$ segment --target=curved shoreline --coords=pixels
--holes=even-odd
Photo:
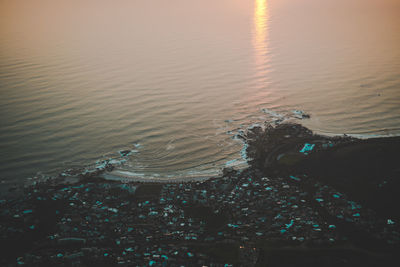
[[[187,176],[179,178],[148,178],[140,177],[133,175],[128,175],[126,171],[124,175],[124,173],[120,173],[123,172],[118,170],[114,170],[110,172],[105,172],[99,175],[99,177],[103,178],[106,180],[113,181],[117,181],[131,183],[131,182],[150,183],[170,183],[199,182],[203,182],[218,176],[199,176],[187,177]]]
[[[399,259],[397,252],[400,247],[400,215],[397,208],[398,191],[400,179],[387,179],[391,173],[395,175],[398,169],[395,155],[400,147],[400,138],[383,138],[363,140],[347,137],[329,137],[317,135],[299,124],[283,124],[275,127],[253,128],[248,131],[245,137],[248,144],[247,153],[252,159],[248,168],[241,171],[225,168],[221,177],[197,177],[168,180],[135,178],[107,165],[105,169],[80,175],[78,180],[65,181],[69,177],[59,177],[58,181],[50,180],[27,187],[20,195],[0,201],[2,224],[0,230],[1,243],[6,249],[0,263],[6,266],[13,266],[22,262],[29,265],[60,265],[82,264],[93,266],[131,263],[146,265],[153,261],[157,263],[202,265],[229,264],[247,266],[253,264],[264,265],[272,260],[278,266],[282,266],[282,254],[288,266],[310,266],[310,260],[320,267],[333,261],[338,262],[348,261],[351,266],[372,266],[383,263],[387,265]],[[373,162],[382,157],[387,161],[378,166],[374,166]],[[342,175],[344,179],[332,178],[331,174]],[[375,167],[381,172],[374,176]],[[375,194],[369,200],[371,189]],[[392,204],[384,201],[391,200]]]

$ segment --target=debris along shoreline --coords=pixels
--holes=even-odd
[[[104,171],[88,173],[73,183],[61,183],[56,180],[49,180],[24,188],[20,194],[0,200],[1,266],[203,266],[266,266],[384,266],[400,260],[397,254],[400,245],[399,210],[393,207],[398,203],[399,171],[395,161],[400,147],[400,138],[385,138],[362,140],[349,137],[328,137],[315,135],[309,130],[297,124],[282,124],[275,127],[260,128],[255,126],[244,136],[248,144],[247,153],[251,159],[249,168],[244,170],[224,169],[222,176],[203,181],[164,183],[145,183],[139,182],[123,183],[100,178]]]

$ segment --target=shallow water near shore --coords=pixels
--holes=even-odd
[[[0,161],[0,178],[4,183],[21,182],[40,173],[51,175],[72,168],[96,167],[111,159],[120,170],[145,179],[214,176],[225,166],[246,167],[243,145],[237,135],[253,124],[290,120],[299,121],[303,112],[311,115],[311,119],[302,119],[301,123],[319,133],[332,135],[345,133],[363,137],[395,135],[400,134],[400,3],[396,0],[318,0],[190,1],[83,1],[17,1],[0,1]],[[120,151],[129,151],[129,155],[122,155]]]

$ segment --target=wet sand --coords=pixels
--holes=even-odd
[[[145,178],[141,176],[137,177],[139,176],[132,175],[128,172],[117,170],[111,170],[113,171],[106,172],[99,175],[99,177],[103,178],[106,180],[112,181],[127,182],[132,183],[130,182],[149,183],[172,183],[195,182],[202,182],[207,180],[211,178],[210,176],[194,176],[190,177],[168,178],[161,178],[157,177],[151,178]]]

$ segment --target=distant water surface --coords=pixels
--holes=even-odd
[[[111,158],[124,163],[119,168],[141,178],[165,178],[215,175],[224,166],[245,166],[243,143],[234,136],[250,125],[278,119],[296,119],[296,109],[311,114],[311,119],[299,121],[317,132],[328,134],[391,135],[400,133],[400,0],[157,0],[153,1],[69,0],[52,1],[48,0],[0,0],[0,179],[5,183],[22,181],[39,173],[54,174],[66,169],[100,164],[102,160]],[[123,157],[117,153],[122,150],[132,150],[131,155]]]

